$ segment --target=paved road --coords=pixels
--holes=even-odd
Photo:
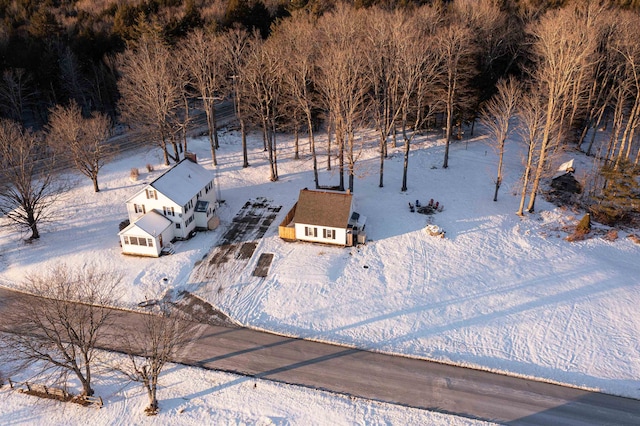
[[[365,398],[513,425],[640,425],[640,401],[523,379],[425,361],[380,354],[332,345],[289,338],[242,328],[228,328],[198,323],[191,341],[177,354],[177,362],[209,369],[222,370],[260,378],[332,391]],[[139,314],[117,310],[117,328],[123,333],[141,323]],[[0,287],[0,325],[14,298],[22,295]],[[248,379],[242,378],[225,384],[231,386]],[[111,349],[122,349],[111,345],[105,345]]]

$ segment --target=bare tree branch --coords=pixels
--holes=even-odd
[[[7,338],[11,343],[12,353],[17,359],[30,363],[44,363],[63,377],[70,372],[78,379],[85,395],[93,395],[92,380],[92,369],[97,357],[97,345],[100,339],[104,338],[108,329],[113,311],[104,306],[113,304],[121,278],[121,273],[110,269],[101,269],[92,264],[83,265],[81,269],[74,269],[64,264],[51,267],[44,272],[27,276],[23,289],[34,296],[25,295],[19,298],[14,309],[7,320],[9,334]]]

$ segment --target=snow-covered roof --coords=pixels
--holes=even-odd
[[[575,172],[574,163],[574,159],[572,159],[564,163],[559,166],[556,172],[553,176],[553,179],[555,179],[566,174]]]
[[[300,192],[295,214],[293,221],[296,223],[346,229],[350,218],[352,195],[348,193],[344,193],[303,189]]]
[[[121,231],[120,230],[119,235],[125,234],[135,228],[137,228],[149,235],[154,236],[158,235],[173,224],[171,220],[154,211],[150,211],[131,224]]]
[[[198,164],[187,159],[183,159],[156,179],[143,189],[127,200],[129,202],[150,186],[174,202],[179,205],[185,205],[192,197],[214,179],[212,173]]]
[[[201,166],[187,159],[183,160],[163,174],[149,185],[168,198],[180,205],[186,204],[194,195],[208,184],[213,178],[212,173]]]

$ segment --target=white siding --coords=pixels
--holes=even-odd
[[[161,253],[163,246],[171,242],[174,238],[172,222],[155,211],[151,211],[129,226],[119,233],[120,242],[122,247],[123,253],[137,255],[158,257]]]
[[[147,187],[130,199],[127,203],[127,208],[130,222],[133,223],[146,213],[136,212],[136,205],[140,206],[144,205],[144,212],[148,213],[153,210],[174,222],[174,233],[176,238],[187,238],[190,232],[196,229],[195,212],[195,206],[198,200],[202,199],[210,202],[210,206],[214,206],[216,200],[215,191],[212,189],[206,192],[204,186],[200,191],[202,195],[198,198],[198,193],[194,194],[190,201],[184,204],[190,206],[185,214],[184,206],[177,204],[159,192],[157,192],[157,199],[154,198],[148,199],[146,193]],[[165,214],[166,207],[173,208],[174,215]],[[179,224],[180,228],[176,228],[175,224]]]
[[[295,225],[295,231],[296,239],[298,240],[323,243],[339,245],[343,246],[346,245],[346,229],[325,227],[319,226],[296,223]],[[335,239],[329,238],[324,238],[325,232],[326,229],[328,235],[331,232],[335,232]],[[308,227],[311,232],[306,232]]]

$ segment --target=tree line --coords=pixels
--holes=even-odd
[[[48,106],[43,130],[29,130],[24,106],[33,94],[28,88],[28,72],[9,68],[1,91],[14,115],[0,123],[0,141],[9,147],[21,142],[26,149],[3,149],[3,170],[20,171],[21,177],[6,172],[0,205],[6,215],[12,215],[38,238],[37,224],[46,212],[46,201],[63,189],[44,172],[54,157],[71,164],[92,180],[97,193],[99,168],[114,154],[107,142],[112,122],[124,122],[162,149],[165,164],[179,160],[187,149],[186,130],[192,119],[194,104],[206,113],[212,161],[217,165],[218,138],[214,104],[222,99],[232,99],[240,127],[244,167],[249,166],[245,133],[252,129],[260,133],[269,162],[269,180],[278,181],[278,133],[291,131],[295,136],[294,158],[301,156],[300,134],[307,137],[316,186],[353,190],[364,129],[376,129],[379,154],[379,187],[384,186],[384,169],[389,147],[401,145],[404,156],[402,191],[406,191],[411,144],[419,133],[443,127],[444,148],[443,169],[450,166],[450,143],[480,120],[496,140],[499,158],[494,197],[496,201],[502,180],[502,158],[508,137],[517,131],[526,146],[519,213],[533,212],[542,181],[551,170],[555,153],[574,147],[597,159],[581,201],[605,223],[628,220],[637,209],[639,145],[636,129],[640,121],[640,84],[637,78],[640,48],[635,36],[640,20],[638,12],[605,1],[561,2],[561,7],[538,1],[459,0],[418,5],[377,4],[373,5],[294,3],[285,11],[276,4],[267,15],[275,19],[266,32],[252,20],[240,24],[254,4],[233,2],[225,11],[231,25],[205,25],[203,3],[168,1],[164,3],[185,12],[162,20],[160,3],[142,2],[130,13],[122,52],[102,55],[102,63],[108,65],[115,89],[113,112],[101,111],[80,82],[99,90],[78,73],[70,73],[65,84],[78,89],[69,101]],[[319,168],[338,168],[339,183],[333,186],[320,181]],[[178,19],[192,22],[181,32],[168,32],[168,22]],[[594,143],[599,129],[608,128],[608,144]],[[320,148],[314,134],[322,126],[329,138]],[[48,158],[26,169],[18,166],[33,158]]]

